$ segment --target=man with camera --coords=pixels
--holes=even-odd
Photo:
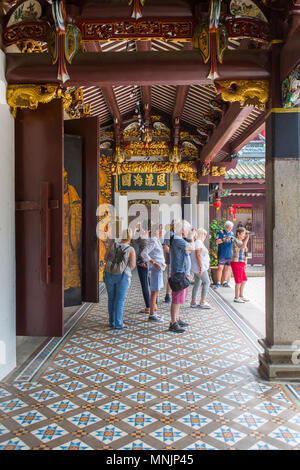
[[[218,261],[217,280],[217,284],[213,287],[216,289],[221,286],[221,280],[224,269],[224,278],[223,287],[229,287],[230,273],[231,267],[230,267],[232,255],[232,246],[231,242],[234,237],[234,233],[232,231],[233,227],[233,223],[230,221],[225,221],[224,229],[219,231],[217,235],[216,243],[218,246]]]

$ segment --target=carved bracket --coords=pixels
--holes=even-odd
[[[219,81],[215,82],[218,92],[220,92],[223,100],[228,102],[232,102],[239,101],[242,106],[253,106],[261,109],[265,109],[266,104],[269,98],[269,82],[265,80],[226,80],[224,81]]]

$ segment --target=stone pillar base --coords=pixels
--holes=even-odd
[[[267,380],[278,381],[286,380],[291,381],[300,381],[300,348],[299,343],[297,346],[287,345],[269,345],[262,339],[257,342],[264,348],[264,353],[259,355],[259,366],[258,370],[262,378]]]

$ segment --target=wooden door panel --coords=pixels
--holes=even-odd
[[[81,136],[83,139],[83,193],[82,197],[83,203],[83,223],[82,252],[82,300],[90,302],[99,302],[99,241],[96,234],[97,220],[96,214],[99,201],[99,190],[98,163],[100,147],[99,136],[100,125],[98,117],[92,117],[73,120],[65,121],[65,132],[68,134]]]
[[[15,168],[16,223],[16,285],[17,335],[32,336],[63,336],[63,330],[63,110],[61,100],[55,100],[50,103],[39,105],[36,111],[26,110],[19,110],[15,122],[15,153],[16,157]]]

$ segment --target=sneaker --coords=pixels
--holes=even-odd
[[[204,304],[200,304],[197,306],[201,309],[211,309],[212,307],[206,302],[202,303]]]
[[[224,282],[222,286],[225,287],[230,287],[230,285],[226,282]]]
[[[237,298],[239,299],[234,298],[234,302],[239,303],[245,303],[245,301],[241,298]]]
[[[169,328],[169,332],[170,331],[178,333],[182,333],[185,332],[185,329],[180,326],[178,322],[174,322],[176,323],[170,324]]]
[[[218,289],[221,285],[218,281],[218,283],[214,285],[213,286],[214,289]]]
[[[190,304],[190,308],[196,308],[199,306],[196,304]]]
[[[241,297],[241,301],[242,300],[245,302],[250,302],[250,299],[249,299],[245,297]]]
[[[189,324],[188,323],[183,321],[184,320],[179,319],[177,323],[178,323],[180,327],[187,327]]]
[[[162,319],[157,315],[149,315],[148,319],[151,321],[158,322],[162,322]]]
[[[165,298],[164,302],[165,301],[167,303],[171,303],[171,296],[170,295],[166,295]]]

